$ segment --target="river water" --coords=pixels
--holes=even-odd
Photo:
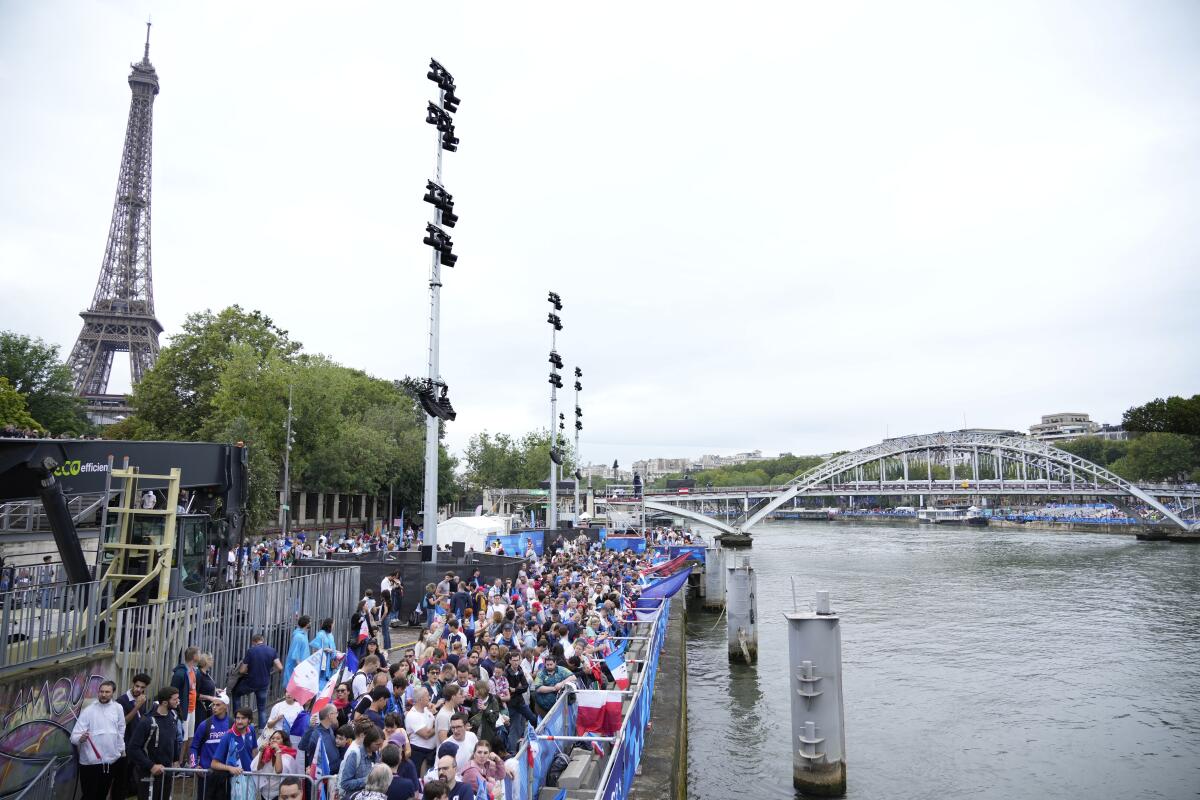
[[[792,610],[791,577],[803,608],[810,607],[815,590],[828,589],[841,620],[848,797],[857,800],[913,798],[1194,798],[1200,796],[1200,546],[1142,542],[1116,535],[796,522],[759,526],[748,554],[757,575],[760,655],[756,668],[727,662],[724,620],[693,605],[688,618],[689,799],[794,798],[784,611]]]

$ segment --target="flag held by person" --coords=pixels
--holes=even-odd
[[[320,651],[310,656],[295,666],[285,690],[302,705],[306,704],[320,693],[320,667],[323,655]]]
[[[614,653],[605,657],[604,661],[609,670],[612,675],[618,689],[628,689],[630,682],[627,667],[623,654]]]

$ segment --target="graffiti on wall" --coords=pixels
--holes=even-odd
[[[0,688],[0,798],[16,793],[34,779],[45,764],[58,757],[70,756],[74,753],[69,737],[81,708],[96,697],[99,686],[105,679],[98,663],[68,673],[13,682]],[[58,782],[74,781],[74,768],[69,767],[60,771]]]

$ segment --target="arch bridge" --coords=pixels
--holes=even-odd
[[[1185,531],[1200,531],[1200,521],[1187,519],[1163,503],[1161,498],[1190,499],[1194,513],[1198,492],[1195,488],[1142,486],[1131,482],[1094,463],[1046,443],[1009,432],[957,431],[891,438],[867,448],[835,456],[780,486],[699,491],[678,495],[651,495],[643,500],[646,508],[692,519],[727,533],[748,534],[752,528],[779,508],[798,497],[863,495],[1014,496],[1101,496],[1111,498],[1116,504],[1142,503]],[[721,522],[698,511],[682,507],[679,503],[731,497],[745,497],[745,511],[730,523]],[[933,466],[949,467],[950,479],[934,479]]]

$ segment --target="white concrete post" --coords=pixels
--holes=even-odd
[[[846,795],[846,766],[839,617],[830,611],[828,591],[818,591],[815,613],[788,613],[789,680],[794,757],[793,768],[793,787],[804,794],[838,797]]]
[[[756,587],[755,575],[748,558],[743,558],[741,566],[728,566],[726,576],[726,607],[728,651],[730,661],[743,660],[749,665],[757,662]]]

